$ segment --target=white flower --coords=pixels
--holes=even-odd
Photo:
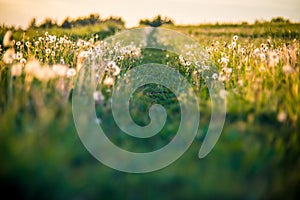
[[[54,72],[57,76],[63,77],[66,76],[68,69],[68,67],[64,65],[60,64],[55,64],[57,65],[53,65],[52,68]]]
[[[23,58],[23,54],[19,52],[17,52],[15,56],[17,60],[21,60]]]
[[[104,100],[104,98],[101,92],[100,91],[96,91],[93,93],[93,97],[96,103],[99,104]]]
[[[273,51],[271,51],[270,53],[269,51],[268,58],[268,62],[269,66],[276,66],[279,62],[279,57],[277,53]]]
[[[237,44],[235,41],[233,42],[232,43],[232,47],[235,48]]]
[[[12,76],[20,76],[22,72],[22,64],[20,63],[16,63],[18,64],[14,64],[11,69],[11,72]]]
[[[73,68],[71,68],[67,70],[67,76],[68,78],[73,77],[76,75],[76,70]]]
[[[47,50],[46,48],[46,54],[50,54],[51,52],[52,51],[48,48]]]
[[[26,61],[27,62],[25,58],[22,58],[20,61],[20,63],[24,65],[25,63],[26,65]]]
[[[11,48],[7,50],[6,50],[2,58],[3,62],[7,64],[11,64],[15,58],[15,50]]]
[[[103,83],[105,84],[103,85],[110,86],[114,85],[114,79],[111,77],[106,77]]]
[[[215,72],[212,76],[212,77],[214,80],[218,79],[218,74],[216,73]]]
[[[39,70],[39,69],[41,66],[39,62],[40,61],[38,61],[35,59],[30,61],[26,64],[25,68],[25,72],[30,75],[34,75],[35,73],[35,71]]]
[[[34,74],[35,78],[41,81],[44,81],[45,82],[56,77],[54,71],[47,67],[41,67],[37,69],[34,72]]]
[[[283,69],[283,72],[287,74],[291,74],[295,72],[295,70],[291,65],[287,64],[288,65],[284,65],[282,69]]]
[[[236,35],[234,35],[233,38],[234,41],[237,41],[238,40],[238,36]]]
[[[121,70],[116,64],[114,68],[113,76],[118,76],[120,74]]]

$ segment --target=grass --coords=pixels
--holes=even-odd
[[[96,104],[97,116],[102,121],[101,125],[113,142],[125,149],[138,152],[145,152],[162,147],[170,141],[177,129],[180,116],[178,102],[171,91],[156,85],[146,85],[135,92],[131,103],[131,113],[135,123],[143,125],[149,123],[148,107],[156,102],[164,105],[168,114],[168,122],[160,134],[144,141],[127,136],[118,129],[113,119],[110,106],[111,86],[104,81],[109,77],[115,82],[131,68],[140,64],[152,62],[169,63],[181,72],[193,86],[200,100],[201,118],[197,137],[186,153],[179,159],[167,168],[147,174],[130,174],[116,171],[101,164],[89,154],[82,144],[77,134],[72,116],[71,99],[74,83],[78,75],[78,69],[89,62],[82,53],[99,46],[103,47],[102,39],[125,28],[110,25],[99,27],[88,27],[68,30],[56,29],[48,29],[29,30],[24,34],[21,30],[12,33],[16,41],[12,47],[4,48],[0,53],[0,83],[1,87],[0,106],[0,164],[0,182],[2,194],[7,193],[12,197],[20,198],[67,199],[73,198],[94,199],[108,198],[113,199],[180,199],[184,198],[191,199],[207,198],[244,199],[297,198],[300,185],[299,161],[300,145],[299,133],[300,129],[299,114],[300,110],[299,81],[300,66],[299,45],[300,24],[266,23],[250,25],[245,24],[237,25],[232,24],[188,26],[165,26],[165,28],[176,30],[189,36],[199,43],[209,54],[219,70],[218,79],[226,85],[227,117],[221,137],[211,153],[200,161],[197,156],[208,127],[211,105],[203,81],[197,72],[198,68],[196,64],[169,52],[144,49],[134,46],[118,60],[114,60],[121,71],[117,76],[111,74],[117,69],[99,70],[101,85],[97,89],[104,97]],[[27,63],[22,66],[20,75],[13,70],[22,59],[13,59],[11,64],[4,61],[5,53],[11,48],[20,53]],[[35,71],[29,71],[27,67],[35,58],[39,64]],[[53,65],[57,65],[61,68],[66,67],[66,71],[61,72],[55,71]],[[76,76],[66,74],[72,68],[76,69]],[[0,39],[5,37],[6,28],[0,30]],[[58,37],[51,41],[52,34]],[[234,35],[238,36],[237,40],[232,39]]]

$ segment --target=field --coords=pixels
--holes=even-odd
[[[166,125],[157,136],[143,141],[127,136],[119,130],[112,115],[110,104],[113,85],[131,69],[138,65],[152,62],[170,65],[179,71],[192,85],[199,100],[200,116],[198,135],[187,152],[173,164],[161,170],[144,174],[133,174],[116,171],[100,163],[86,150],[77,134],[72,113],[72,93],[81,69],[86,68],[90,52],[105,48],[102,41],[106,38],[125,30],[124,26],[110,22],[106,24],[69,29],[55,28],[33,28],[26,31],[16,30],[11,31],[14,40],[7,39],[7,27],[1,27],[0,32],[1,49],[0,54],[0,190],[3,196],[6,193],[14,198],[39,199],[191,199],[207,198],[212,199],[270,199],[277,198],[292,199],[299,196],[300,180],[300,92],[300,40],[300,24],[281,22],[267,22],[252,24],[214,24],[187,26],[164,25],[161,27],[182,33],[196,41],[210,57],[218,69],[218,74],[209,77],[224,83],[226,91],[219,95],[227,100],[227,112],[225,124],[217,144],[207,157],[199,160],[198,153],[208,127],[211,105],[206,85],[201,74],[201,66],[180,55],[175,55],[170,52],[145,49],[133,44],[122,51],[116,48],[120,55],[94,75],[99,84],[94,96],[97,118],[92,122],[100,125],[111,140],[120,147],[135,152],[146,152],[160,148],[169,142],[177,131],[180,116],[178,100],[169,89],[152,84],[142,87],[134,93],[131,106],[131,116],[138,125],[147,125],[149,121],[148,113],[150,104],[158,103],[165,106],[168,116]]]

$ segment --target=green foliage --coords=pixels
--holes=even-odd
[[[154,27],[158,27],[165,24],[168,25],[173,25],[174,23],[174,21],[172,19],[165,17],[164,18],[159,15],[155,17],[151,20],[152,19],[148,19],[140,20],[139,24],[141,25],[145,25]]]

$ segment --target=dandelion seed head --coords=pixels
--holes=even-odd
[[[11,75],[17,77],[21,75],[22,73],[22,64],[18,63],[16,64],[14,64],[11,68]]]
[[[234,35],[233,38],[234,41],[237,41],[238,40],[238,36],[236,35]]]
[[[114,79],[111,77],[106,77],[103,83],[104,85],[109,86],[113,86],[114,84]]]
[[[76,74],[76,70],[73,68],[71,68],[67,70],[67,77],[70,78],[75,76]]]

